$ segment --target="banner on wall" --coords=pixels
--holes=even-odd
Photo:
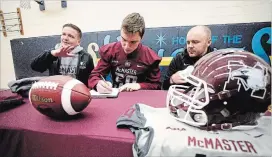
[[[212,32],[212,47],[216,49],[229,48],[240,48],[251,52],[263,58],[266,62],[270,63],[269,55],[271,57],[271,22],[261,22],[257,23],[246,23],[230,24],[208,25]],[[30,67],[31,59],[44,52],[44,50],[54,48],[56,44],[60,42],[60,35],[52,36],[15,39],[11,40],[11,46],[16,77],[17,79],[41,75],[48,75],[48,73],[43,73],[43,74],[32,71]],[[186,45],[186,35],[188,31],[192,26],[179,26],[175,27],[169,27],[147,28],[142,43],[153,49],[159,56],[163,57],[161,64],[161,66],[168,66],[171,60],[167,57],[174,57],[179,53],[183,52]],[[120,39],[120,30],[116,30],[112,31],[92,32],[83,33],[81,44],[85,50],[92,54],[93,58],[99,58],[98,49],[102,46],[109,43],[119,41]],[[166,68],[162,68],[163,77]]]

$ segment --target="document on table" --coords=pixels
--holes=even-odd
[[[100,93],[94,90],[91,90],[90,93],[92,97],[92,98],[96,99],[103,98],[117,98],[119,93],[119,89],[117,88],[112,88],[112,92],[110,93]]]

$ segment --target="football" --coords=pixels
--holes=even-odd
[[[69,117],[75,115],[79,113],[87,107],[91,100],[90,90],[83,83],[78,80],[68,76],[57,75],[55,76],[51,76],[44,78],[33,84],[29,92],[29,100],[32,105],[36,109],[41,113],[47,116],[54,118],[64,118]]]

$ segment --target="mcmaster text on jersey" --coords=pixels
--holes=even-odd
[[[248,141],[239,141],[223,139],[215,138],[211,138],[197,139],[196,137],[188,136],[188,146],[198,147],[206,149],[220,150],[225,151],[229,151],[234,152],[232,151],[239,152],[247,152],[253,154],[258,154],[252,143],[251,143]]]

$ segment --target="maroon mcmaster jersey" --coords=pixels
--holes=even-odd
[[[105,76],[110,72],[112,76],[113,86],[114,88],[118,88],[127,83],[139,83],[142,89],[161,89],[161,84],[160,79],[161,75],[159,65],[161,59],[153,50],[148,47],[143,45],[140,43],[138,47],[135,51],[130,54],[125,54],[120,42],[115,42],[102,46],[99,51],[101,58],[96,66],[93,70],[88,81],[89,88],[95,88],[99,80],[101,80],[100,75]]]

